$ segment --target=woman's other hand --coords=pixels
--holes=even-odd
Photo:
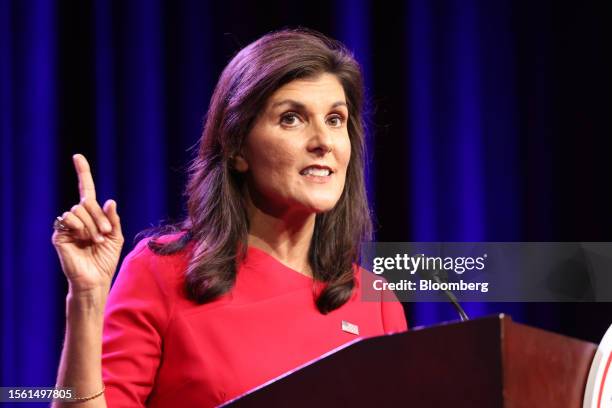
[[[80,202],[62,214],[61,221],[52,236],[52,241],[58,254],[63,271],[69,281],[70,293],[74,295],[90,293],[101,289],[107,293],[118,263],[122,246],[124,242],[116,202],[108,199],[101,208],[97,201],[95,187],[89,164],[84,156],[80,154],[75,154],[73,160],[79,182]]]

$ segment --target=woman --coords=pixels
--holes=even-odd
[[[342,45],[319,34],[304,30],[286,30],[266,35],[240,51],[223,71],[212,97],[198,155],[191,167],[187,190],[188,216],[172,233],[141,241],[125,260],[112,291],[108,293],[123,241],[116,202],[109,200],[100,209],[87,160],[81,155],[74,155],[82,202],[58,218],[53,240],[71,288],[67,297],[67,334],[58,376],[58,385],[74,387],[84,406],[215,406],[358,337],[377,335],[407,329],[402,308],[398,302],[360,302],[357,290],[361,277],[356,266],[361,241],[369,238],[371,224],[364,186],[363,165],[362,82],[358,65]]]

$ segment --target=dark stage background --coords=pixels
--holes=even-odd
[[[373,1],[248,2],[238,1],[106,1],[1,0],[0,13],[0,127],[2,145],[1,256],[2,268],[1,325],[2,357],[0,385],[54,385],[63,332],[66,285],[50,241],[52,220],[78,201],[77,184],[70,155],[82,151],[92,163],[99,199],[116,198],[126,237],[125,256],[137,231],[181,216],[185,166],[198,139],[211,91],[224,65],[238,49],[270,30],[299,25],[316,29],[343,41],[354,51],[365,72],[369,103],[370,197],[377,216],[377,241],[612,241],[610,178],[612,167],[608,142],[611,135],[611,15],[601,2],[451,0],[445,1],[409,0],[402,7]],[[515,320],[597,343],[612,320],[611,304],[503,304],[465,304],[471,317],[500,312],[510,313]],[[457,318],[449,304],[407,304],[409,325],[426,325]]]

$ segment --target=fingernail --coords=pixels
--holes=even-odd
[[[112,227],[110,223],[108,221],[104,220],[102,224],[102,229],[106,232],[110,232],[112,231]]]
[[[95,238],[96,242],[100,243],[104,242],[105,239],[104,238],[102,235],[99,235]]]

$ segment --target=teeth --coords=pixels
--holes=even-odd
[[[330,170],[328,169],[324,169],[318,168],[310,167],[301,172],[304,175],[310,175],[322,177],[329,176],[330,174]]]

